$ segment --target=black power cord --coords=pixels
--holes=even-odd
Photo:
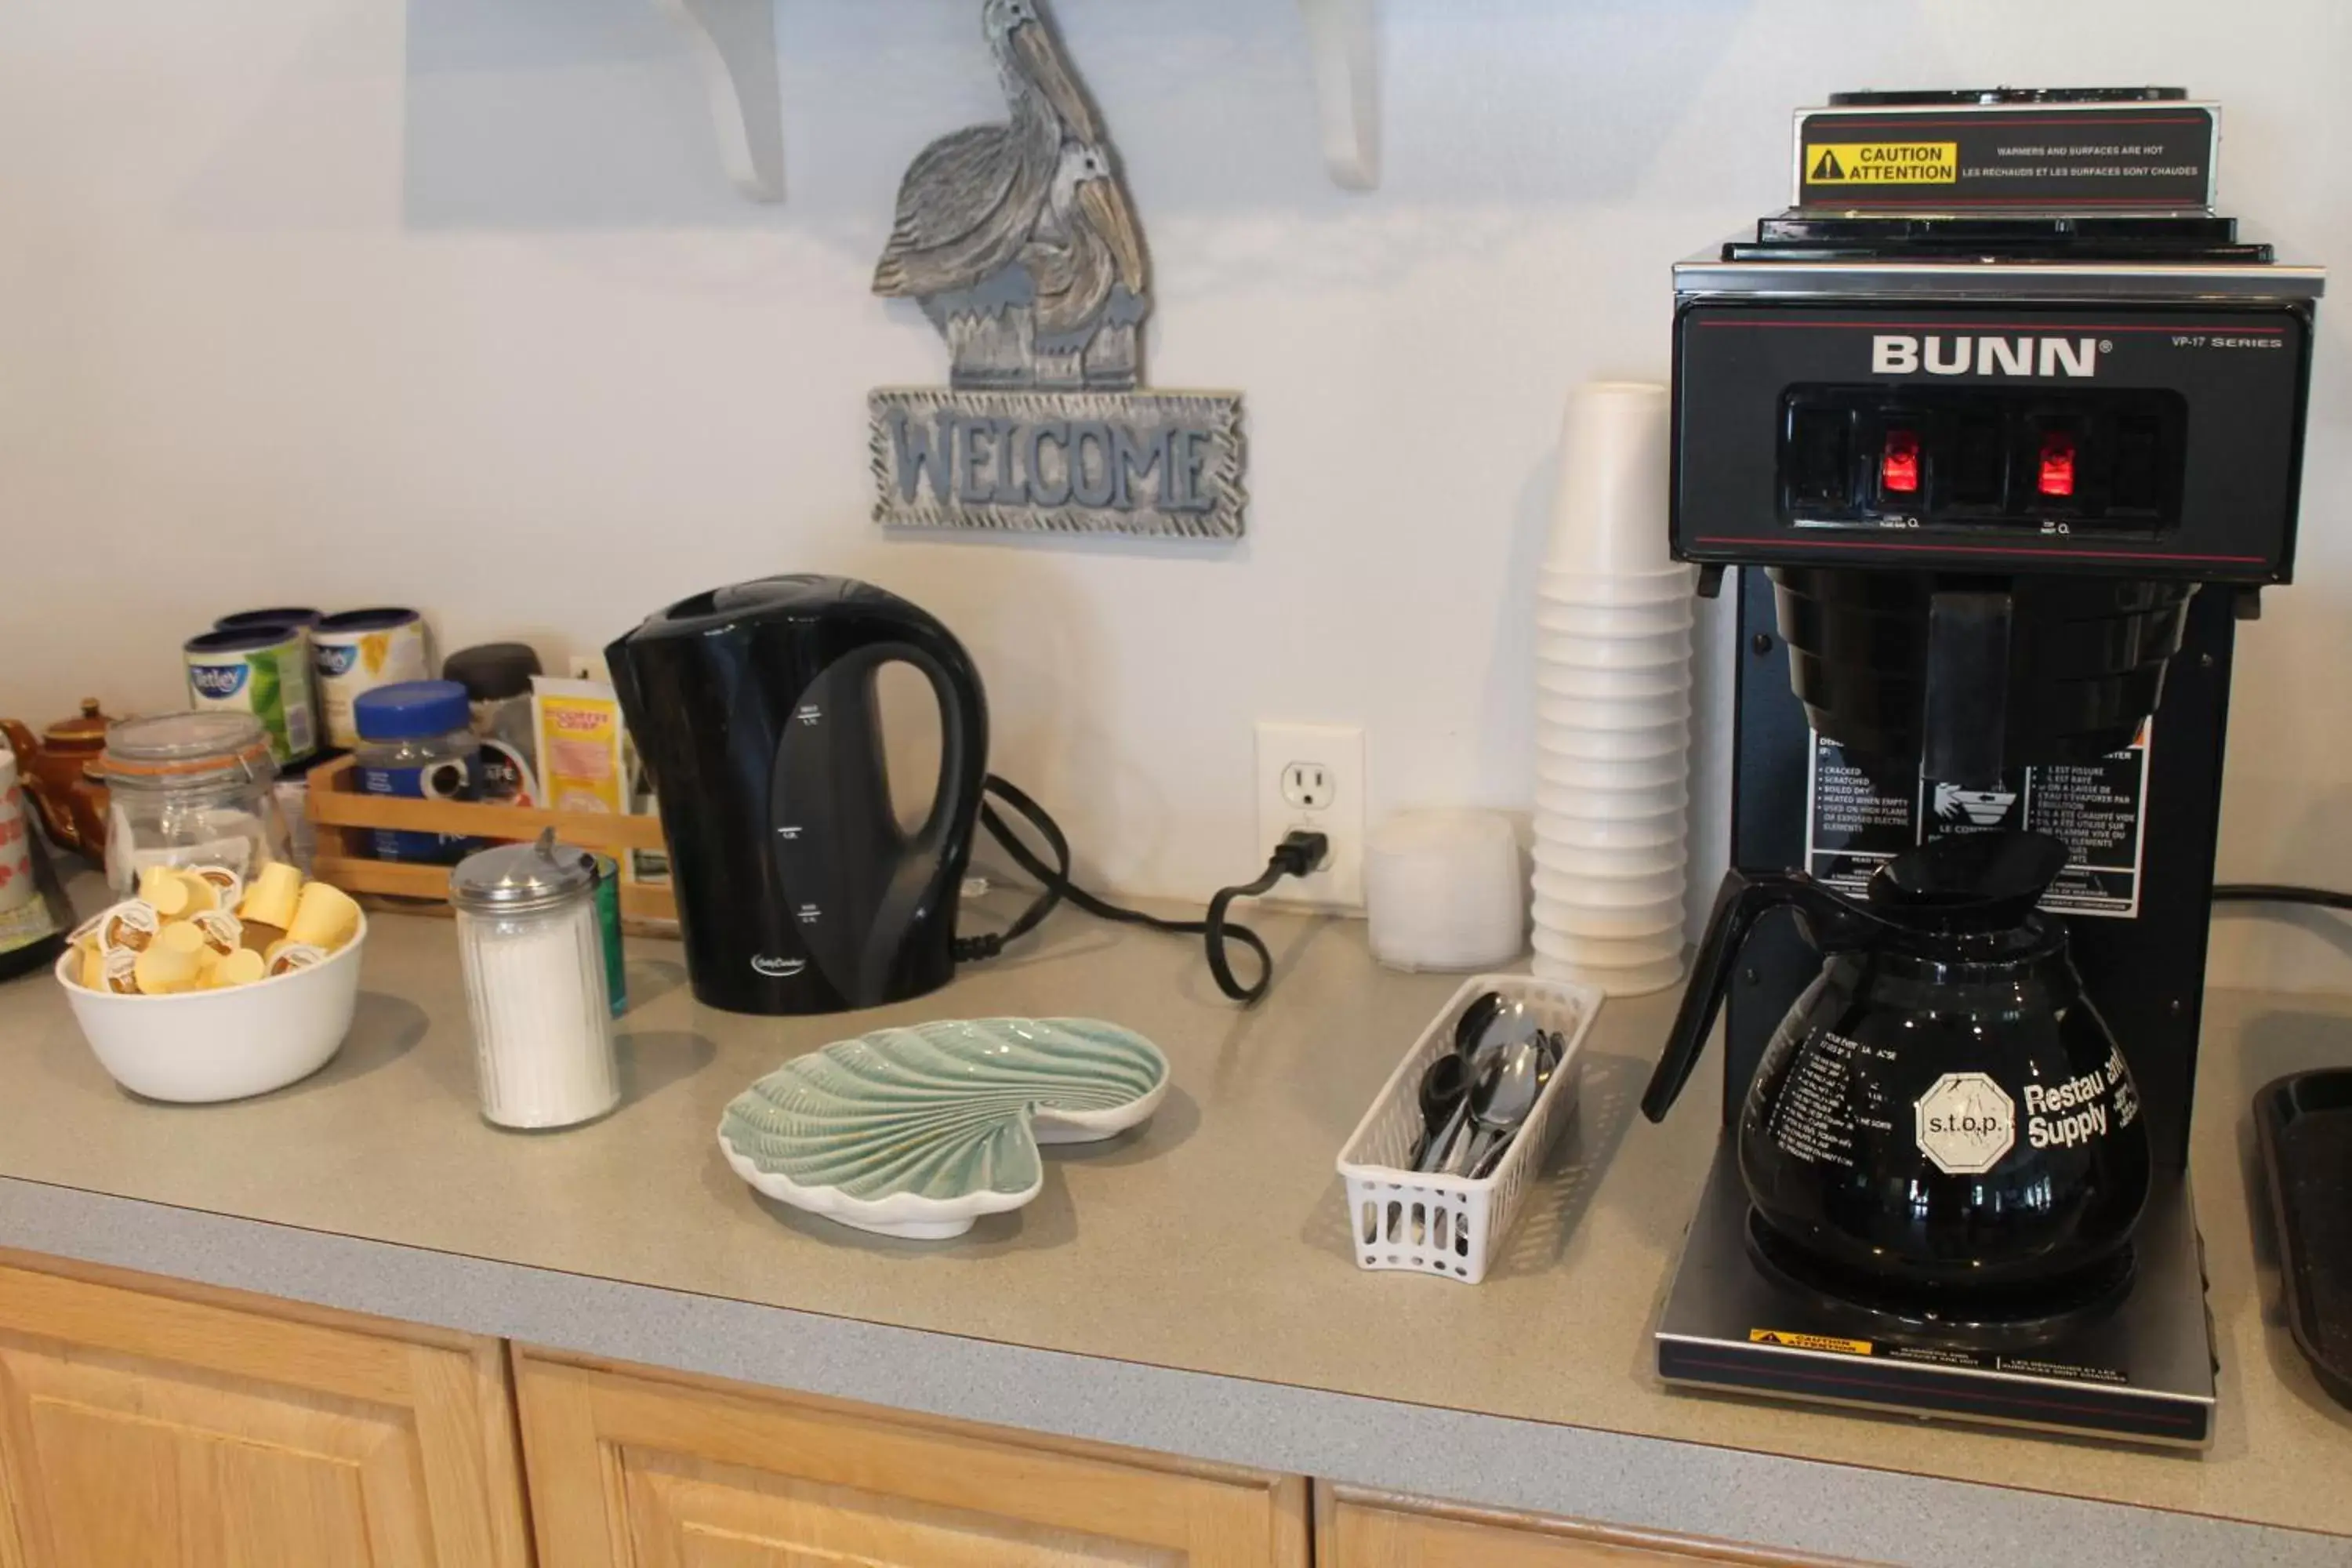
[[[1238,899],[1265,894],[1285,877],[1306,876],[1319,865],[1329,849],[1326,835],[1293,830],[1276,847],[1260,876],[1250,883],[1220,889],[1201,921],[1171,920],[1114,904],[1078,887],[1071,879],[1072,857],[1066,837],[1044,808],[1028,795],[997,775],[988,774],[983,793],[996,795],[1030,825],[1051,850],[1055,864],[1048,865],[984,799],[978,818],[1018,867],[1042,885],[1042,894],[1003,931],[957,939],[953,952],[959,963],[993,958],[1009,943],[1033,931],[1063,900],[1097,918],[1180,935],[1202,936],[1208,964],[1222,993],[1246,1006],[1265,995],[1274,975],[1270,952],[1255,931],[1229,919],[1230,906]],[[1238,942],[1256,954],[1260,973],[1255,984],[1244,985],[1234,973],[1225,950],[1227,941]]]
[[[2232,901],[2301,904],[2341,910],[2352,910],[2352,893],[2285,884],[2230,884],[2214,887],[2211,896],[2214,902]]]

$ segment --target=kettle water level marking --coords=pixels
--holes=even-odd
[[[1918,1100],[1914,1108],[1917,1147],[1938,1169],[1949,1174],[1979,1174],[1992,1170],[2016,1142],[2016,1109],[2009,1094],[1991,1077],[1979,1071],[1943,1074]]]

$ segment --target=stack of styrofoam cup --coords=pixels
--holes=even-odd
[[[1598,382],[1580,387],[1570,399],[1549,554],[1538,574],[1535,639],[1537,693],[1533,938],[1536,975],[1594,984],[1609,994],[1634,994],[1667,987],[1682,977],[1687,838],[1690,658],[1695,569],[1671,561],[1668,547],[1668,395],[1664,385]]]

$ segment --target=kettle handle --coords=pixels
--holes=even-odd
[[[985,784],[988,724],[984,689],[967,652],[943,626],[912,621],[898,628],[903,641],[867,648],[873,666],[897,661],[910,664],[927,679],[940,710],[940,757],[933,801],[927,819],[905,841],[856,963],[857,995],[880,996],[903,946],[905,931],[922,910],[933,907],[965,872]]]
[[[963,847],[970,845],[970,824],[976,816],[986,773],[987,718],[984,693],[967,658],[960,657],[961,649],[936,648],[913,641],[882,648],[876,663],[906,662],[925,676],[940,710],[940,757],[933,803],[925,822],[908,837],[909,849],[953,860],[959,856],[959,827]]]
[[[1779,907],[1795,907],[1805,939],[1819,951],[1849,942],[1864,930],[1884,924],[1872,911],[1845,899],[1803,873],[1789,871],[1746,873],[1735,868],[1726,871],[1664,1049],[1641,1103],[1644,1117],[1660,1122],[1685,1086],[1708,1039],[1739,955],[1760,916]]]

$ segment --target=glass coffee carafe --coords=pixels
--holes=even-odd
[[[2063,924],[2034,907],[2066,861],[2064,846],[2045,835],[2006,832],[1945,837],[1904,853],[1876,870],[1860,900],[1799,873],[1726,876],[1670,1040],[1643,1104],[1652,1121],[1662,1119],[1691,1075],[1748,936],[1765,911],[1787,906],[1822,957],[1822,969],[1779,1025],[1738,1119],[1737,1152],[1759,1248],[1836,1295],[1909,1293],[1943,1301],[2035,1299],[2128,1279],[2128,1242],[2150,1191],[2151,1148],[2134,1079],[2114,1037],[2079,984]]]

